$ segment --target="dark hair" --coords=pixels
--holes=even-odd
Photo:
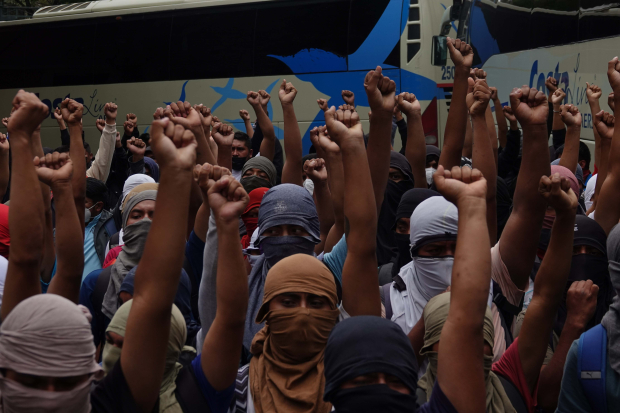
[[[84,148],[88,154],[92,154],[90,146],[85,140],[83,143]]]
[[[106,185],[102,182],[94,178],[87,177],[86,182],[86,197],[90,198],[94,203],[103,202],[105,208],[107,205],[107,200],[108,190]]]
[[[139,137],[148,147],[150,139],[150,134],[148,133],[144,133],[140,135]]]
[[[591,158],[591,154],[589,149],[587,145],[583,142],[580,141],[579,150],[579,154],[578,161],[585,161],[585,169],[589,170]]]
[[[304,156],[303,155],[301,164],[302,166],[302,171],[303,173],[303,168],[306,161],[318,158],[316,153],[311,153],[309,154]]]
[[[561,158],[562,155],[564,150],[565,145],[564,144],[560,146],[555,150],[555,155],[554,153],[555,159],[553,160]]]
[[[248,134],[245,133],[240,131],[238,131],[234,133],[234,135],[233,139],[236,140],[244,142],[244,144],[248,150],[252,150],[252,143],[251,139]]]
[[[58,147],[54,149],[50,152],[54,153],[53,152],[63,153],[67,153],[70,151],[70,147],[68,145],[64,145],[59,147]]]

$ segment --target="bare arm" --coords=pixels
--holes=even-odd
[[[210,116],[210,109],[206,108],[202,105],[195,105],[193,108],[188,101],[182,102],[180,101],[176,103],[173,102],[169,105],[174,116],[170,119],[176,124],[180,124],[187,129],[191,130],[196,138],[197,144],[197,151],[196,155],[198,164],[209,163],[213,164],[216,159],[209,146],[205,129],[205,124],[208,121],[204,119],[204,115]],[[207,124],[206,129],[210,128]]]
[[[486,222],[486,181],[477,169],[455,167],[446,172],[441,164],[434,176],[434,181],[439,192],[447,199],[457,205],[459,215],[458,236],[452,272],[450,310],[442,331],[439,343],[439,355],[437,381],[444,393],[459,412],[485,412],[486,396],[483,367],[483,345],[482,326],[486,309],[491,275],[491,263],[490,244]]]
[[[179,125],[175,125],[167,119],[152,122],[150,144],[156,156],[162,172],[158,192],[157,213],[154,218],[145,246],[143,256],[135,276],[135,288],[132,309],[127,322],[127,328],[121,355],[120,363],[129,388],[138,407],[143,411],[151,411],[158,398],[164,370],[164,362],[168,344],[171,314],[171,308],[177,288],[182,268],[192,175],[192,170],[195,164],[196,141],[192,133]]]
[[[467,119],[465,126],[466,130],[465,135],[462,152],[462,156],[466,157],[471,159],[473,155],[473,135],[472,120],[468,114]]]
[[[507,142],[508,125],[505,117],[503,111],[503,107],[501,102],[498,96],[497,88],[491,86],[491,99],[493,100],[495,111],[495,117],[497,125],[498,131],[499,145],[503,148],[506,146]]]
[[[315,253],[320,254],[324,249],[325,243],[329,233],[335,222],[334,211],[332,203],[332,198],[328,184],[328,173],[325,160],[320,158],[307,160],[304,165],[304,171],[308,177],[314,184],[314,195],[320,226],[320,234],[321,242],[315,248]]]
[[[285,79],[280,87],[279,96],[282,106],[284,121],[284,149],[286,157],[282,173],[282,183],[289,183],[303,186],[302,175],[302,139],[293,104],[297,91],[291,82],[287,83]]]
[[[561,116],[561,107],[565,98],[566,94],[562,89],[557,89],[549,98],[553,106],[553,121],[552,130],[564,130],[565,128],[564,123]]]
[[[44,228],[41,224],[44,220],[44,206],[41,191],[32,189],[39,187],[37,175],[32,163],[33,156],[30,142],[32,135],[48,114],[48,108],[36,95],[19,90],[12,103],[15,110],[9,120],[7,128],[11,139],[13,162],[13,172],[11,176],[11,206],[9,216],[9,228],[11,235],[11,254],[8,267],[1,310],[2,320],[6,318],[13,308],[23,300],[41,292],[39,278],[40,265],[43,252]]]
[[[116,127],[117,105],[113,103],[108,103],[105,105],[106,125],[102,133],[99,144],[99,148],[97,152],[90,168],[86,171],[86,175],[99,180],[105,183],[108,177],[110,170],[115,147],[116,137]],[[132,130],[136,126],[132,124]]]
[[[235,382],[240,359],[248,299],[248,279],[240,244],[238,229],[240,216],[250,199],[240,183],[230,176],[221,176],[221,167],[215,166],[208,170],[209,203],[213,209],[218,232],[218,250],[227,252],[218,256],[216,297],[217,295],[217,310],[215,318],[205,338],[202,350],[201,365],[206,378],[216,391],[223,391]],[[217,181],[218,175],[222,177]]]
[[[572,105],[562,105],[560,109],[561,111],[561,119],[567,127],[567,131],[563,153],[562,153],[559,165],[564,166],[572,172],[575,173],[577,167],[579,155],[579,149],[581,125],[582,118],[577,107]]]
[[[82,138],[82,125],[81,121],[82,117],[83,106],[77,102],[67,98],[61,104],[61,111],[63,119],[68,125],[71,143],[70,148],[70,158],[75,161],[73,167],[73,177],[71,182],[73,191],[74,200],[82,229],[82,234],[84,233],[85,223],[84,221],[85,209],[84,205],[86,193],[86,163],[84,159],[85,155]],[[116,118],[110,120],[114,125]],[[106,126],[108,121],[106,119]]]
[[[250,104],[253,108],[255,112],[258,123],[259,122],[261,130],[263,134],[263,140],[260,149],[260,154],[272,161],[273,161],[275,154],[275,143],[276,137],[273,125],[267,114],[266,110],[264,110],[261,104],[261,95],[256,92],[248,92],[247,99]],[[263,97],[264,100],[267,97]]]
[[[546,201],[538,192],[538,183],[541,176],[548,176],[550,172],[547,126],[546,122],[548,111],[548,105],[544,94],[534,89],[525,86],[519,89],[515,88],[510,96],[511,106],[515,116],[523,128],[523,141],[522,160],[513,201],[513,210],[501,236],[500,249],[501,255],[513,282],[519,289],[523,290],[527,287],[529,277],[535,257],[538,245],[542,223],[547,205]]]
[[[534,392],[539,377],[540,371],[547,349],[549,337],[570,271],[577,199],[567,180],[558,174],[549,177],[543,176],[540,180],[539,191],[548,201],[555,210],[556,216],[551,233],[550,243],[536,277],[534,288],[534,295],[526,313],[522,328],[519,334],[518,349],[523,371],[530,393]]]
[[[251,138],[252,138],[254,134],[254,130],[251,123],[250,116],[247,110],[241,110],[239,111],[241,119],[243,120],[247,135]]]
[[[467,80],[473,61],[473,52],[472,47],[458,39],[452,39],[448,38],[448,45],[451,59],[455,65],[455,71],[453,92],[452,99],[445,130],[444,141],[439,163],[449,170],[454,166],[460,166],[460,161],[463,148],[464,137],[464,132],[466,127],[467,117],[466,97],[468,88]]]
[[[378,66],[375,71],[370,71],[365,78],[364,84],[372,114],[370,125],[367,152],[368,163],[370,168],[371,177],[375,200],[376,210],[380,211],[389,174],[389,163],[391,148],[391,134],[392,116],[395,104],[395,82],[382,75],[382,68]]]
[[[213,127],[212,136],[218,147],[217,164],[227,169],[232,170],[232,144],[234,137],[232,126],[217,122]]]
[[[416,188],[427,188],[426,175],[425,169],[426,163],[426,146],[421,114],[421,106],[414,94],[402,92],[397,98],[398,107],[407,117],[407,141],[405,155],[412,169],[414,180],[414,184]]]
[[[0,199],[2,199],[6,193],[8,186],[10,178],[9,157],[10,148],[9,142],[6,137],[6,135],[0,133]]]
[[[364,315],[381,316],[381,305],[377,283],[376,235],[377,215],[372,189],[371,178],[364,147],[363,133],[358,114],[349,110],[336,113],[335,106],[325,112],[327,126],[330,136],[341,148],[344,172],[344,199],[345,233],[347,239],[348,253],[344,264],[342,282],[343,306],[351,316]]]

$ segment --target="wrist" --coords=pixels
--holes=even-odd
[[[565,323],[564,329],[568,328],[567,332],[568,331],[572,331],[577,335],[581,335],[585,330],[588,320],[584,320],[583,317],[573,315],[569,312]]]
[[[458,76],[460,77],[461,76],[469,77],[471,67],[470,66],[462,65],[455,65],[455,77]]]
[[[105,123],[107,124],[105,125],[110,125],[115,126],[116,124],[116,118],[106,118]]]
[[[416,110],[408,112],[405,113],[408,119],[411,118],[421,118],[421,112]],[[397,115],[397,120],[402,120],[403,118],[401,114],[400,119]]]
[[[580,131],[581,129],[581,124],[574,124],[572,125],[567,125],[567,130],[570,131]]]
[[[556,113],[560,111],[561,111],[561,106],[562,106],[561,102],[559,103],[553,103],[553,107],[554,113]]]
[[[456,203],[459,210],[459,212],[464,211],[476,211],[480,209],[480,208],[484,209],[483,215],[487,214],[486,213],[486,200],[484,197],[472,196],[463,196],[458,198]]]
[[[514,131],[518,130],[518,123],[515,121],[516,122],[510,121],[510,129]]]
[[[51,184],[51,188],[52,190],[56,195],[57,196],[65,192],[72,192],[71,179],[70,177],[69,180],[60,180],[52,181]]]

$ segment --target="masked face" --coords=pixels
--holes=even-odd
[[[109,343],[106,343],[103,350],[102,359],[102,366],[106,374],[109,374],[116,363],[120,358],[122,349]]]
[[[430,186],[433,182],[433,176],[436,171],[436,169],[432,167],[430,167],[425,169],[426,175],[426,180],[428,185]]]
[[[431,257],[415,256],[413,259],[415,265],[416,277],[419,290],[423,297],[428,300],[441,293],[451,284],[452,269],[454,261],[454,257]]]
[[[262,255],[254,255],[248,254],[247,253],[246,258],[252,269],[255,266],[261,256]]]
[[[247,155],[246,157],[233,156],[232,159],[232,167],[233,169],[238,171],[243,169],[243,167],[248,159]]]
[[[395,233],[394,236],[399,253],[398,258],[398,267],[401,268],[410,262],[411,262],[410,247],[410,235],[408,234]]]
[[[314,182],[310,179],[306,179],[303,183],[304,188],[312,195],[313,195],[314,189]]]
[[[338,413],[379,412],[394,413],[409,412],[413,412],[417,411],[417,404],[415,395],[402,393],[392,389],[384,384],[373,384],[338,390],[330,400]]]
[[[261,177],[257,175],[252,175],[241,178],[240,182],[248,194],[253,190],[259,188],[271,188],[272,186],[268,179]]]
[[[89,208],[85,208],[85,223],[86,223],[90,222],[92,218],[92,214],[91,210],[96,207],[97,204],[93,205]]]
[[[292,255],[299,254],[313,255],[314,251],[315,243],[309,236],[273,236],[264,238],[260,243],[260,248],[264,255],[269,266],[272,267],[282,259]]]

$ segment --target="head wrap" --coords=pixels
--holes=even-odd
[[[148,165],[151,175],[155,182],[159,182],[160,176],[159,166],[158,165],[156,161],[149,157],[144,157],[145,166],[146,165]]]
[[[138,186],[131,191],[126,198],[124,203],[122,217],[122,221],[123,229],[125,230],[127,226],[127,222],[131,212],[133,208],[141,202],[148,200],[156,201],[157,190],[149,189],[145,189],[157,184],[143,184]]]
[[[338,318],[336,287],[331,272],[318,259],[305,255],[295,255],[279,261],[270,271],[265,282],[265,292],[262,306],[256,317],[257,322],[266,321],[265,327],[256,335],[252,343],[251,351],[254,356],[250,363],[249,382],[256,412],[259,413],[277,411],[284,409],[288,412],[329,412],[332,405],[323,401],[322,397],[325,381],[323,359],[325,347],[328,337]],[[331,310],[320,310],[300,307],[277,310],[269,310],[269,302],[278,295],[285,293],[306,293],[326,297],[329,301]]]
[[[607,236],[601,226],[595,221],[583,215],[577,215],[575,221],[573,247],[585,245],[599,250],[604,256],[597,256],[589,254],[582,254],[572,255],[570,273],[565,286],[563,298],[558,308],[554,328],[556,334],[560,335],[567,317],[566,295],[573,282],[578,281],[592,280],[599,288],[597,298],[596,309],[594,315],[587,325],[586,330],[600,323],[613,299],[614,291],[608,268],[609,264],[606,254],[606,248]]]
[[[442,241],[456,240],[458,229],[458,211],[456,206],[442,197],[432,197],[420,203],[413,213],[410,220],[410,240],[412,252],[418,249],[422,246],[430,243]]]
[[[612,368],[615,372],[620,374],[620,225],[616,225],[609,234],[607,241],[607,253],[609,261],[609,270],[611,278],[616,294],[608,311],[603,318],[601,323],[607,331],[608,339],[607,345],[609,361]]]
[[[151,177],[147,175],[143,174],[134,174],[129,177],[125,182],[123,188],[121,199],[121,205],[123,204],[127,195],[137,186],[146,183],[155,183],[155,180]]]
[[[87,177],[86,182],[86,197],[90,198],[94,203],[103,202],[104,208],[107,206],[107,197],[108,191],[107,186],[103,182],[91,177]]]
[[[311,195],[303,188],[297,185],[289,184],[281,184],[269,190],[264,196],[260,205],[258,220],[258,224],[263,232],[270,228],[280,225],[297,225],[302,227],[316,243],[320,242],[320,230],[318,216],[315,204]],[[260,244],[265,237],[261,234],[259,234],[258,244]]]
[[[0,368],[10,369],[20,373],[38,376],[67,377],[94,373],[96,379],[102,378],[102,369],[95,361],[95,350],[90,324],[78,306],[63,297],[52,294],[39,294],[24,300],[15,307],[1,324],[0,331]]]
[[[597,179],[598,174],[597,174],[595,175],[594,175],[589,179],[585,189],[584,198],[585,206],[586,210],[589,210],[593,203],[592,198],[594,195]]]
[[[550,172],[551,170],[551,175],[558,173],[562,177],[566,178],[569,181],[571,188],[575,194],[579,197],[580,191],[579,187],[579,183],[574,173],[573,173],[567,168],[560,165],[551,165]]]
[[[273,163],[267,158],[263,156],[257,156],[248,160],[243,167],[242,172],[242,176],[250,169],[259,169],[264,172],[268,175],[269,181],[272,187],[276,185],[277,174],[276,169]]]
[[[7,259],[8,259],[10,248],[10,242],[9,219],[9,206],[0,203],[0,255]]]
[[[404,174],[406,179],[408,179],[413,182],[413,176],[412,172],[411,167],[406,157],[400,153],[395,151],[391,151],[390,158],[390,167],[398,169]]]
[[[436,146],[432,145],[426,145],[426,154],[427,160],[429,156],[435,156],[439,158],[441,154],[441,150]]]
[[[441,333],[449,313],[451,293],[443,293],[430,300],[424,310],[424,323],[425,327],[424,344],[420,352],[429,358],[428,368],[423,377],[417,383],[427,393],[427,401],[431,398],[432,390],[436,380],[438,358],[438,354],[432,350],[433,345],[440,341]],[[517,413],[507,395],[499,378],[491,370],[493,356],[484,355],[484,365],[486,384],[486,411],[490,413]],[[494,343],[494,328],[490,308],[486,306],[483,328],[483,341],[493,349]]]
[[[418,368],[414,351],[408,338],[397,324],[383,318],[371,316],[357,316],[345,320],[337,324],[330,335],[325,352],[325,387],[324,400],[329,401],[336,396],[342,384],[357,377],[374,373],[384,373],[398,378],[410,391],[412,396],[415,395]]]
[[[265,194],[269,189],[267,188],[258,188],[253,190],[249,194],[249,202],[241,217],[244,223],[246,230],[246,235],[243,236],[241,240],[242,248],[248,248],[251,238],[257,227],[258,223],[258,217],[251,218],[244,215],[248,214],[252,209],[259,207],[261,204],[262,199]]]
[[[578,164],[577,163],[574,175],[578,182],[584,185],[583,176],[583,171],[580,165]],[[560,162],[560,158],[554,160],[551,164],[553,166],[559,166]],[[576,194],[578,195],[577,191]]]
[[[167,350],[166,353],[164,374],[160,390],[159,400],[160,412],[183,412],[175,396],[176,385],[175,381],[178,374],[182,367],[178,360],[185,343],[187,331],[183,316],[174,303],[172,307],[170,330]],[[129,300],[119,308],[107,327],[106,332],[113,332],[121,336],[125,337],[125,331],[133,300]],[[114,366],[120,356],[120,349],[113,350],[111,345],[106,342],[103,353],[103,364],[108,369]]]

